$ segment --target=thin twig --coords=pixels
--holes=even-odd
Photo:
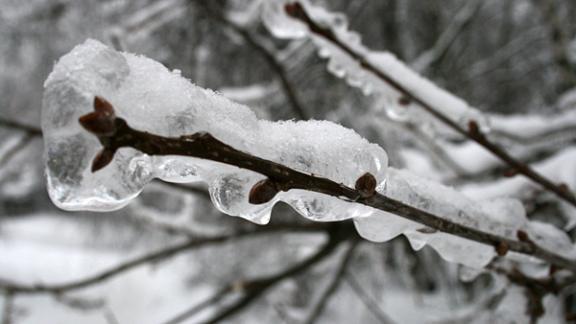
[[[339,39],[330,29],[319,25],[311,18],[300,3],[296,2],[289,5],[287,11],[290,16],[307,24],[311,32],[329,41],[339,48],[352,58],[356,60],[363,69],[372,73],[382,81],[388,84],[394,89],[413,102],[447,126],[463,136],[479,144],[519,173],[525,176],[567,202],[576,207],[576,197],[562,186],[558,185],[535,171],[529,166],[516,159],[510,155],[501,147],[491,142],[482,132],[478,127],[476,121],[470,120],[469,129],[465,129],[439,110],[430,104],[424,99],[410,91],[399,82],[366,59],[363,55],[357,52]]]
[[[235,282],[222,288],[210,297],[201,303],[182,313],[166,322],[164,324],[175,324],[180,323],[188,319],[207,307],[222,300],[228,294],[236,290],[240,287],[244,290],[244,294],[235,302],[225,307],[202,323],[218,323],[238,313],[247,307],[269,289],[278,283],[284,280],[295,276],[303,272],[324,259],[332,253],[347,235],[343,235],[340,224],[334,224],[329,232],[330,238],[316,253],[302,261],[276,274],[265,277],[250,280],[239,283]]]
[[[93,161],[92,170],[97,171],[111,162],[116,151],[123,147],[131,147],[149,155],[176,155],[194,157],[223,163],[256,172],[265,175],[267,179],[257,183],[252,189],[249,199],[251,203],[265,203],[271,200],[278,192],[296,189],[312,191],[332,196],[353,203],[358,203],[397,215],[443,232],[496,247],[506,246],[508,250],[530,255],[560,267],[576,271],[576,261],[569,259],[540,247],[532,241],[507,238],[457,223],[377,193],[373,188],[360,188],[354,189],[328,179],[304,173],[275,162],[257,157],[238,150],[220,141],[208,133],[202,132],[175,138],[160,136],[132,129],[122,118],[116,118],[113,107],[101,97],[95,97],[95,112],[82,116],[79,121],[86,129],[98,137],[104,148]],[[376,185],[376,180],[370,181],[371,175],[367,174],[358,179]]]
[[[0,289],[20,294],[34,294],[49,293],[58,294],[87,287],[101,282],[139,266],[151,262],[156,262],[167,259],[180,253],[211,244],[223,243],[237,238],[261,234],[270,233],[265,229],[248,232],[242,232],[232,235],[217,236],[206,238],[196,238],[177,245],[144,255],[122,263],[109,269],[92,276],[75,281],[59,284],[44,284],[26,285],[13,283],[0,278]]]
[[[364,304],[367,308],[381,324],[390,324],[395,322],[387,316],[378,305],[378,303],[368,294],[366,292],[361,285],[356,279],[354,275],[347,271],[344,278],[348,284],[349,284],[353,291],[359,298]]]
[[[310,118],[308,115],[296,93],[295,89],[288,78],[288,74],[285,68],[277,58],[249,32],[228,19],[221,14],[214,11],[206,4],[201,1],[193,1],[205,10],[209,15],[209,17],[220,23],[242,37],[247,44],[255,50],[268,64],[276,74],[280,82],[285,95],[295,114],[299,119],[306,120]]]
[[[346,269],[352,258],[356,247],[358,242],[357,241],[353,241],[345,252],[343,256],[335,270],[334,274],[330,281],[322,292],[317,301],[312,307],[306,319],[301,323],[307,324],[311,324],[315,323],[322,314],[326,305],[337,290],[340,284],[345,273]]]

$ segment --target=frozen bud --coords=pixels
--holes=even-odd
[[[297,19],[304,20],[305,16],[305,13],[303,8],[301,4],[297,2],[290,2],[292,3],[287,3],[284,8],[285,8],[286,13],[290,16]]]
[[[277,187],[274,182],[269,179],[265,179],[258,182],[254,185],[250,191],[249,196],[249,202],[252,204],[263,204],[268,202],[273,199],[278,192]]]
[[[471,135],[475,136],[480,134],[480,132],[478,124],[475,120],[470,120],[468,123],[468,130]]]
[[[377,181],[376,178],[370,173],[368,172],[358,178],[355,184],[355,189],[359,191],[362,197],[366,198],[369,197],[373,196],[376,192]]]
[[[503,242],[499,242],[496,246],[495,249],[498,256],[505,256],[509,250],[509,247],[507,243]]]
[[[94,158],[92,163],[91,170],[93,173],[103,168],[109,164],[112,160],[116,151],[108,149],[105,148],[100,151]]]
[[[517,233],[517,237],[520,241],[525,242],[530,242],[530,239],[528,235],[525,231],[521,230],[518,230]]]
[[[115,115],[114,110],[111,104],[103,98],[96,96],[94,100],[94,112],[81,116],[79,119],[80,124],[87,130],[97,136],[110,136],[114,134],[115,130]]]

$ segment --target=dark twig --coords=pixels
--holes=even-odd
[[[0,126],[10,128],[12,128],[20,130],[27,132],[32,135],[36,136],[40,136],[43,134],[42,133],[41,129],[36,127],[27,125],[14,121],[2,118],[0,118]]]
[[[469,129],[464,128],[419,96],[413,93],[392,77],[380,69],[339,39],[330,29],[319,25],[311,18],[300,3],[296,2],[286,6],[287,13],[292,17],[301,21],[307,25],[311,32],[329,41],[339,48],[352,58],[358,61],[361,67],[374,75],[420,107],[447,126],[463,136],[477,143],[482,146],[519,173],[527,177],[572,205],[576,207],[576,197],[569,191],[554,183],[535,171],[529,166],[519,161],[507,153],[504,149],[490,141],[482,132],[475,121],[469,120]]]
[[[211,305],[220,301],[229,293],[240,288],[244,291],[243,296],[230,305],[225,307],[203,323],[218,323],[238,313],[247,307],[269,289],[278,283],[284,280],[295,276],[307,270],[327,257],[336,249],[341,241],[347,237],[340,231],[342,227],[336,223],[329,232],[330,238],[316,253],[302,261],[276,274],[239,283],[235,282],[221,289],[205,301],[197,305],[168,321],[164,324],[177,324],[195,315],[200,311]]]
[[[443,232],[496,247],[504,244],[512,251],[533,256],[562,268],[576,271],[576,262],[542,248],[532,242],[506,238],[453,222],[446,219],[375,192],[370,196],[365,193],[374,191],[367,188],[351,188],[328,179],[303,173],[272,161],[266,160],[238,150],[220,141],[208,133],[201,132],[176,138],[164,137],[133,129],[122,118],[116,118],[112,105],[100,97],[95,97],[95,111],[79,118],[83,127],[98,137],[104,148],[93,160],[92,170],[96,171],[104,167],[111,161],[116,150],[123,147],[131,147],[149,155],[176,155],[187,156],[210,160],[235,166],[265,175],[267,179],[260,181],[252,188],[249,199],[252,202],[264,202],[278,192],[299,189],[312,191],[336,197],[351,203],[358,203],[391,213],[422,224]]]
[[[394,323],[382,310],[378,305],[376,301],[369,295],[366,292],[358,281],[352,273],[347,272],[344,278],[350,286],[354,292],[364,304],[367,308],[381,324],[389,324]]]
[[[237,34],[265,60],[270,67],[276,74],[279,80],[285,95],[293,110],[297,118],[304,120],[306,120],[310,118],[297,95],[295,90],[288,77],[288,73],[285,68],[277,58],[248,31],[229,20],[220,13],[216,12],[207,5],[201,1],[193,1],[205,10],[209,15],[209,17],[220,23],[227,28],[233,31]]]
[[[269,233],[265,228],[262,230],[258,230],[247,232],[243,232],[232,235],[218,236],[206,238],[198,238],[189,240],[183,243],[138,257],[118,265],[95,275],[79,280],[61,284],[48,284],[24,285],[12,283],[6,280],[0,279],[0,289],[20,294],[34,294],[47,293],[58,294],[87,287],[99,283],[143,264],[165,260],[182,252],[187,251],[210,244],[215,244],[227,242],[234,239],[247,236],[251,237],[255,235]]]
[[[301,323],[310,324],[315,323],[322,314],[327,304],[339,287],[347,267],[351,260],[354,252],[357,245],[357,241],[353,241],[347,249],[344,254],[344,255],[337,266],[334,274],[324,291],[323,290],[317,301],[312,307],[306,319]]]

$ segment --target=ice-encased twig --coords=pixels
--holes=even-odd
[[[567,188],[553,182],[535,171],[528,165],[514,158],[504,149],[490,140],[485,134],[488,129],[484,116],[460,99],[439,88],[431,82],[416,74],[391,54],[386,52],[371,52],[362,45],[358,35],[349,31],[344,17],[311,5],[305,0],[298,2],[280,0],[272,1],[264,16],[272,31],[279,37],[302,37],[307,36],[319,44],[320,55],[330,58],[328,68],[341,77],[347,76],[347,82],[370,92],[374,84],[383,97],[389,99],[389,109],[394,113],[401,112],[400,120],[409,119],[427,123],[428,118],[444,127],[480,145],[509,166],[516,172],[525,176],[576,208],[576,196]],[[420,109],[407,114],[412,106]],[[334,69],[334,64],[340,65]]]
[[[281,200],[288,203],[303,215],[314,220],[331,221],[354,218],[361,235],[381,242],[404,232],[417,249],[428,243],[446,259],[477,267],[484,266],[495,254],[495,246],[537,257],[565,268],[576,269],[571,243],[548,237],[542,242],[560,255],[540,248],[539,230],[526,225],[523,209],[514,203],[475,203],[455,191],[392,169],[386,181],[387,156],[381,148],[367,142],[352,131],[328,122],[271,122],[258,120],[247,107],[235,104],[210,91],[199,88],[151,59],[116,52],[96,41],[87,41],[62,58],[46,82],[43,118],[50,195],[56,204],[67,209],[111,210],[124,206],[154,177],[174,182],[208,182],[213,203],[226,214],[241,216],[255,222],[267,223],[273,203]],[[90,173],[90,162],[103,145],[108,153],[100,155],[98,168],[108,165],[97,173]],[[249,204],[249,193],[258,182],[265,195],[253,201],[263,204]],[[518,229],[526,230],[534,241],[518,241],[515,236]],[[78,122],[79,117],[90,112],[95,105],[96,112],[82,118],[83,125],[98,137],[83,130]],[[94,100],[95,93],[105,96],[112,104],[100,99]],[[500,213],[510,215],[507,219],[489,217]],[[364,184],[352,189],[359,177]],[[376,178],[360,177],[368,171]],[[389,197],[373,193],[374,187]]]

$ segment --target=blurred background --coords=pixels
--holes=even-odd
[[[35,284],[68,284],[94,277],[93,282],[76,287],[26,293],[2,292],[0,314],[4,323],[163,323],[167,321],[193,323],[221,317],[232,323],[415,323],[508,322],[526,314],[525,292],[492,275],[472,276],[470,271],[444,261],[428,247],[415,253],[403,236],[381,245],[359,239],[351,223],[310,223],[283,205],[276,206],[270,226],[261,227],[219,213],[213,206],[204,187],[151,182],[137,200],[120,211],[108,213],[66,212],[57,209],[48,198],[43,170],[43,146],[40,126],[43,84],[56,59],[87,38],[95,38],[118,49],[145,55],[177,70],[199,86],[214,89],[233,100],[250,106],[259,117],[272,120],[299,119],[331,120],[352,129],[387,150],[392,165],[453,186],[479,200],[506,195],[522,199],[531,219],[547,219],[573,235],[576,211],[521,179],[502,179],[503,165],[476,146],[458,139],[437,138],[415,124],[393,122],[377,110],[378,101],[353,88],[327,71],[325,60],[318,57],[315,46],[307,40],[276,40],[261,23],[261,0],[242,1],[128,0],[0,0],[0,282]],[[390,51],[413,68],[492,117],[492,137],[524,161],[543,168],[548,176],[573,186],[576,179],[576,2],[569,0],[334,0],[313,2],[346,15],[351,28],[360,34],[365,45],[373,50]],[[555,322],[576,308],[570,294],[545,300],[545,321]]]

